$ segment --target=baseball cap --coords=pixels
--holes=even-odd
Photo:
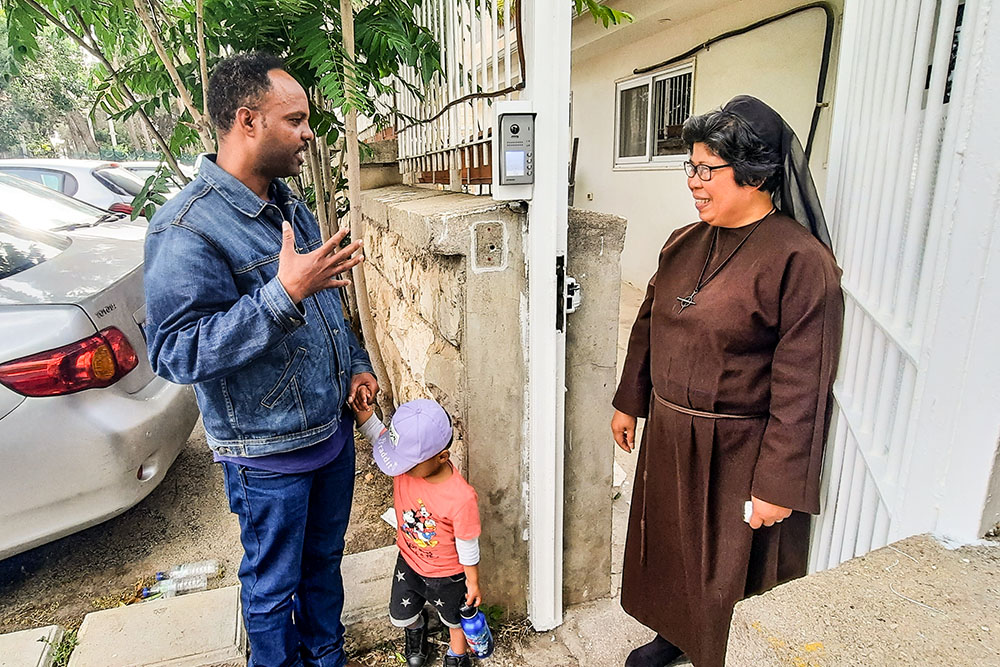
[[[418,399],[399,405],[387,429],[376,440],[373,447],[373,455],[378,466],[383,472],[391,476],[397,476],[410,470],[416,465],[433,457],[446,448],[452,438],[452,427],[450,418],[443,408],[435,401],[428,399]]]

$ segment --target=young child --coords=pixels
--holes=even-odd
[[[411,401],[399,406],[387,429],[373,413],[367,391],[361,387],[352,405],[361,431],[373,445],[373,454],[379,469],[392,477],[399,553],[394,571],[389,609],[391,624],[404,629],[407,667],[422,667],[428,655],[426,602],[431,604],[450,633],[450,647],[442,662],[446,667],[471,667],[467,641],[461,628],[459,610],[465,604],[478,606],[481,602],[478,570],[480,525],[477,494],[449,460],[453,433],[450,417],[436,401],[424,399]]]

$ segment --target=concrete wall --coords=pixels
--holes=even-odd
[[[571,208],[569,215],[567,273],[580,283],[583,296],[581,307],[567,318],[564,523],[564,603],[573,604],[610,595],[612,471],[614,460],[614,447],[610,431],[611,402],[616,385],[617,315],[621,284],[620,257],[625,235],[626,224],[623,218]]]
[[[482,525],[482,573],[487,604],[499,604],[516,613],[525,614],[528,581],[525,425],[526,377],[524,347],[526,272],[522,246],[525,216],[487,198],[398,186],[364,192],[362,211],[367,226],[365,271],[377,334],[397,404],[419,397],[434,397],[453,415],[459,439],[453,448],[460,467],[479,494]],[[566,554],[565,585],[569,601],[580,601],[608,594],[610,583],[610,531],[594,528],[595,517],[610,516],[612,451],[605,421],[614,379],[618,263],[625,223],[610,215],[571,215],[569,272],[579,278],[593,302],[570,318],[567,360]]]
[[[623,279],[643,288],[656,268],[657,251],[673,230],[698,219],[679,162],[670,165],[614,167],[616,82],[633,78],[633,70],[670,59],[709,39],[804,4],[794,0],[756,0],[752,2],[708,2],[683,5],[672,0],[621,2],[623,9],[637,12],[638,22],[598,36],[585,16],[574,24],[573,97],[573,136],[580,138],[575,207],[618,214],[630,220],[622,262]],[[716,44],[694,56],[693,111],[699,114],[721,105],[735,95],[743,93],[759,96],[783,115],[805,144],[813,109],[825,27],[825,13],[819,9],[804,12]],[[824,184],[831,113],[822,113],[812,160],[813,174],[822,196]],[[838,45],[835,39],[827,89],[832,91]],[[697,6],[703,6],[707,13],[694,15]],[[844,2],[835,0],[838,17]]]

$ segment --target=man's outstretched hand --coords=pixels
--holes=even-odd
[[[337,278],[363,261],[363,256],[357,253],[362,245],[362,240],[357,240],[342,249],[338,246],[348,233],[348,229],[342,229],[335,234],[324,244],[312,252],[300,254],[295,249],[295,238],[292,226],[287,220],[282,223],[282,244],[279,256],[278,279],[294,303],[298,304],[308,296],[325,289],[342,287],[351,284],[350,280]]]

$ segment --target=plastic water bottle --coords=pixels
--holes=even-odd
[[[470,647],[477,658],[482,659],[488,658],[494,652],[494,641],[485,616],[478,608],[465,605],[460,610],[462,629]]]
[[[218,561],[213,559],[205,560],[187,563],[175,566],[168,571],[164,572],[157,572],[155,576],[157,581],[202,574],[208,578],[212,578],[218,576],[220,571],[220,565]]]
[[[205,574],[196,574],[187,576],[160,580],[151,587],[142,588],[141,598],[147,598],[158,594],[165,598],[167,598],[203,590],[207,589],[207,578]]]

